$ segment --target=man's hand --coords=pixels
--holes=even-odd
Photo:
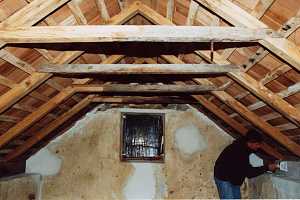
[[[279,169],[278,165],[276,164],[269,164],[268,167],[269,171],[274,172],[278,169]]]

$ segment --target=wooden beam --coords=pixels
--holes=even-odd
[[[78,24],[85,25],[87,24],[87,20],[81,10],[77,2],[73,1],[72,1],[68,3],[68,6],[76,20]]]
[[[96,2],[97,7],[101,17],[104,21],[108,21],[110,18],[110,16],[107,9],[105,2],[105,0],[95,0]]]
[[[293,122],[299,125],[300,123],[300,114],[299,110],[280,97],[280,96],[274,93],[264,86],[262,85],[248,74],[243,72],[232,72],[228,73],[229,78],[230,77],[240,84],[241,85],[246,88],[276,110]],[[223,60],[221,56],[216,52],[215,53],[214,58],[215,58],[213,63],[222,64],[226,64],[230,63],[226,60]],[[203,58],[208,62],[211,63],[210,56],[209,52],[206,52],[200,51],[196,53]]]
[[[132,97],[133,96],[127,97],[128,96],[120,97],[107,97],[97,96],[92,99],[92,102],[99,103],[105,103],[124,104],[195,104],[199,103],[195,100],[191,100],[181,97],[174,96],[154,97],[142,97],[138,96]]]
[[[236,66],[232,65],[227,65],[205,64],[82,64],[56,65],[46,64],[37,68],[37,71],[40,72],[58,74],[65,74],[69,75],[76,74],[105,74],[103,75],[112,74],[160,74],[179,75],[183,74],[190,75],[213,74],[224,74],[230,72],[239,72],[240,68]]]
[[[290,86],[286,89],[281,91],[278,93],[276,94],[282,98],[285,98],[295,94],[299,92],[300,92],[300,82],[299,82],[295,84]],[[267,105],[265,103],[261,101],[258,101],[246,107],[251,111],[256,110],[265,106]],[[281,117],[281,115],[274,115],[273,113],[272,118],[273,120],[275,116]],[[231,117],[235,117],[237,115],[233,114],[232,113]],[[294,107],[298,110],[299,110],[295,105]],[[271,120],[270,118],[269,120]]]
[[[32,75],[24,80],[15,87],[4,94],[4,95],[0,96],[0,113],[4,112],[8,108],[13,105],[22,98],[40,85],[52,76],[52,74],[33,73]],[[27,8],[22,9],[10,17],[15,20],[6,20],[10,21],[12,26],[15,27],[13,21],[17,22],[16,24],[20,26],[30,26],[34,24],[29,21],[25,20],[23,24],[19,23],[23,21],[17,21],[18,17],[23,18],[19,16],[26,15],[26,12],[31,12],[29,15],[35,19],[37,19],[38,16],[40,20],[52,12],[54,8],[58,8],[59,3],[53,7],[52,3],[58,0],[36,0],[33,2],[44,2],[46,5],[39,5],[39,9],[35,9],[33,12],[29,10],[34,9],[37,5],[32,3],[25,7]],[[128,8],[124,10],[119,14],[110,19],[109,24],[122,24],[126,22],[133,17],[138,13],[138,9],[140,2],[135,3]],[[60,55],[53,60],[53,63],[63,64],[64,63],[68,63],[74,60],[83,54],[85,52],[79,51],[71,52],[66,52]],[[67,3],[70,0],[58,1]],[[35,12],[36,16],[31,15]],[[43,11],[45,11],[41,13],[40,7]],[[3,42],[3,47],[5,44]],[[108,58],[109,60],[112,58]],[[0,47],[1,48],[2,43]]]
[[[4,111],[24,97],[25,95],[29,93],[37,87],[48,79],[51,75],[43,73],[33,73],[32,75],[24,80],[18,84],[13,88],[7,92],[0,96],[0,113],[4,112]]]
[[[264,86],[261,85],[254,79],[249,75],[245,73],[237,73],[233,72],[235,73],[229,73],[228,75],[236,81],[241,84],[264,101],[266,103],[275,109],[283,115],[293,122],[298,125],[300,125],[300,114],[299,110],[290,104],[286,101],[280,96],[272,92]],[[299,85],[296,85],[295,88],[292,88],[292,91],[299,90]]]
[[[203,0],[193,0],[199,3],[203,6],[215,13],[227,21],[235,26],[238,26],[252,28],[269,28],[265,24],[257,19],[253,16],[248,13],[238,6],[228,0],[209,0],[211,1]],[[287,62],[297,70],[300,71],[300,51],[298,47],[292,42],[284,38],[275,38],[267,37],[262,40],[258,42],[279,57]]]
[[[0,58],[13,65],[19,69],[31,75],[36,72],[35,68],[26,62],[15,56],[11,53],[10,52],[5,50],[6,49],[1,49],[0,52]],[[30,94],[29,95],[40,100],[44,101],[48,101],[49,99],[49,97],[40,93],[34,91]],[[49,79],[46,83],[46,84],[55,89],[59,91],[63,90],[63,86],[62,86],[54,81],[54,80]],[[13,88],[18,85],[16,83],[9,86],[8,87],[12,89]]]
[[[299,13],[294,17],[293,17],[286,22],[281,28],[278,32],[281,35],[286,38],[290,36],[293,32],[295,32],[300,25],[300,20]],[[258,63],[269,54],[269,52],[263,48],[261,47],[249,58],[247,63],[240,65],[244,68],[245,72],[249,71],[250,69]],[[289,70],[290,70],[290,67],[285,64],[270,72],[259,82],[264,85],[271,81],[275,79]],[[272,4],[273,1],[265,0],[268,2],[262,2],[262,4]],[[223,59],[227,59],[229,57],[227,57],[222,54]]]
[[[258,96],[271,106],[280,112],[289,119],[295,123],[299,124],[300,120],[300,112],[294,107],[281,98],[275,94],[273,93],[265,87],[260,85],[260,84],[247,74],[242,72],[238,72],[240,73],[229,73],[229,75],[242,85]],[[214,62],[214,63],[221,64],[229,64],[228,60],[223,60],[221,56],[217,53],[215,51]],[[211,62],[210,57],[210,53],[206,51],[205,52],[201,51],[201,53],[199,50],[198,54],[209,62]],[[152,22],[156,20],[157,22],[165,24],[165,23],[171,25],[169,24],[173,24],[169,22],[164,22],[167,20],[161,20],[159,15],[155,15],[155,18],[152,17]],[[144,8],[145,12],[143,12],[144,16],[146,17],[151,16],[153,12],[149,9],[148,8]],[[240,78],[239,75],[243,75]],[[225,10],[228,8],[224,8]],[[253,19],[252,17],[249,19]],[[257,23],[260,24],[260,22]],[[214,0],[212,1],[215,2]],[[255,27],[250,27],[253,28]]]
[[[18,27],[31,26],[35,24],[57,9],[64,5],[66,3],[70,1],[71,0],[36,0],[31,3],[25,6],[21,9],[0,23],[0,30],[1,28],[14,27]],[[1,40],[0,45],[0,49],[4,46],[6,45]]]
[[[74,90],[70,88],[66,88],[66,89],[62,91],[46,103],[41,106],[34,112],[28,115],[21,121],[11,128],[5,133],[1,135],[0,136],[0,147],[4,146],[5,144],[15,137],[21,133],[31,125],[39,120],[44,116],[50,111],[57,106],[64,100],[74,94]]]
[[[230,126],[236,130],[236,131],[242,135],[244,135],[246,134],[248,130],[241,124],[235,120],[229,117],[226,113],[202,96],[198,95],[192,95],[192,97],[193,97],[199,102],[207,109],[213,113],[220,118]],[[268,154],[278,159],[282,159],[285,157],[275,149],[265,143],[263,143],[263,145],[262,149]],[[179,64],[182,63],[184,63],[174,56],[164,56],[167,60],[172,62],[172,61]],[[147,58],[146,61],[153,64],[154,63],[156,63],[157,62],[152,59]],[[212,84],[210,83],[208,82],[208,84]]]
[[[167,3],[167,11],[166,15],[169,20],[172,21],[173,20],[174,6],[174,0],[168,0]]]
[[[79,92],[92,93],[98,92],[103,93],[152,93],[159,94],[164,93],[168,93],[193,94],[197,94],[201,93],[215,90],[219,90],[218,88],[213,86],[199,85],[161,85],[159,84],[155,85],[151,85],[129,84],[120,84],[94,85],[90,84],[92,85],[73,85],[72,88],[73,88],[75,92]]]
[[[70,43],[79,42],[77,43],[86,42],[256,42],[265,38],[278,37],[276,36],[271,36],[271,29],[254,29],[235,27],[226,27],[182,26],[160,26],[146,25],[142,26],[130,25],[108,25],[104,26],[94,25],[87,25],[85,26],[40,26],[9,29],[0,29],[0,40],[9,43]]]
[[[248,131],[248,129],[246,128],[241,124],[235,120],[229,117],[225,112],[220,109],[214,104],[208,100],[204,97],[199,95],[195,96],[194,96],[203,106],[211,112],[212,112],[221,119],[242,135],[246,135],[246,134]],[[263,143],[262,147],[263,151],[277,159],[281,159],[280,160],[284,159],[284,156],[275,149],[267,144],[265,143]]]
[[[187,26],[193,26],[195,18],[197,15],[198,9],[199,11],[199,6],[196,2],[192,1],[190,3],[189,10],[186,23]]]
[[[144,17],[152,21],[152,23],[157,24],[164,24],[173,25],[170,21],[160,15],[156,12],[154,11],[150,8],[146,6],[141,6],[140,10]],[[177,64],[183,64],[185,63],[177,58],[178,57],[172,56],[168,56],[164,55],[166,56],[161,56],[170,63]],[[281,141],[285,147],[290,145],[290,141],[292,144],[293,145],[297,145],[296,149],[293,149],[291,150],[292,152],[300,154],[300,146],[296,144],[288,138],[284,141],[281,140]],[[203,80],[201,84],[212,84],[211,82],[207,80]],[[271,130],[266,130],[265,128],[265,133],[269,135],[275,135],[271,132],[268,132]],[[255,125],[256,125],[256,121],[254,120],[251,122]],[[221,93],[218,94],[218,91],[215,91],[214,94],[218,95]],[[275,136],[275,138],[274,139],[278,141],[280,139]],[[255,120],[262,121],[259,117]],[[280,132],[279,133],[281,137],[281,135],[285,136]],[[267,124],[266,126],[268,126],[267,122],[263,122]],[[234,105],[229,106],[232,107],[234,107]],[[198,80],[196,79],[196,81],[200,81]]]
[[[213,94],[241,115],[255,126],[259,128],[264,132],[270,136],[275,140],[284,146],[296,155],[300,157],[300,145],[299,145],[290,139],[282,133],[276,128],[272,127],[271,125],[264,121],[258,116],[254,113],[248,109],[238,101],[232,97],[227,93],[223,91],[212,91],[211,93]],[[183,62],[176,57],[174,56],[162,56],[164,59],[170,63],[182,64]],[[194,81],[200,84],[202,84],[209,85],[209,84],[213,85],[213,83],[206,79],[194,79]]]
[[[93,96],[88,96],[74,106],[68,111],[63,114],[52,122],[47,126],[41,130],[38,134],[35,134],[28,139],[22,144],[14,150],[7,155],[3,158],[7,161],[11,160],[21,155],[34,145],[43,139],[49,134],[69,119],[77,113],[88,105],[89,105],[91,97]]]
[[[266,133],[270,134],[268,135],[270,136],[288,149],[295,154],[295,155],[300,156],[300,145],[291,140],[291,139],[283,134],[276,128],[275,128],[266,122],[262,120],[254,113],[250,111],[242,104],[226,93],[227,92],[220,91],[216,92],[213,92],[218,98],[238,112],[241,115]]]

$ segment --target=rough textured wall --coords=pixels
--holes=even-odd
[[[268,175],[266,174],[251,180],[249,186],[249,190],[250,198],[263,199],[275,199],[273,198],[282,199],[299,199],[300,197],[300,181],[298,180],[292,180],[287,178],[274,176],[275,175]]]
[[[145,198],[149,199],[160,198],[169,198],[173,199],[178,198],[186,199],[199,198],[217,198],[217,192],[213,180],[213,165],[215,160],[222,149],[231,142],[232,138],[224,132],[206,117],[194,109],[190,109],[186,111],[166,110],[157,110],[166,114],[165,129],[165,163],[136,163],[120,162],[119,156],[120,136],[120,109],[111,109],[106,111],[94,111],[90,113],[62,136],[51,143],[47,147],[51,154],[61,159],[61,168],[57,175],[46,177],[43,186],[43,200],[73,200],[120,199]],[[32,164],[38,165],[38,158]],[[36,154],[37,157],[44,157],[38,154]],[[57,164],[52,165],[57,168]]]
[[[31,197],[35,195],[36,191],[36,187],[35,182],[32,177],[25,177],[21,178],[17,178],[12,180],[3,181],[0,181],[0,200],[29,200],[29,197]]]

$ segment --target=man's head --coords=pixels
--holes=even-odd
[[[254,151],[256,151],[261,148],[262,143],[263,139],[261,134],[255,130],[251,130],[249,131],[248,132],[246,136],[245,136],[248,148],[249,148]]]

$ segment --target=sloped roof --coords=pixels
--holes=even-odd
[[[39,66],[49,63],[59,64],[74,63],[78,64],[115,63],[141,64],[170,63],[176,64],[197,63],[234,64],[240,66],[243,71],[239,73],[230,73],[226,75],[184,80],[188,83],[204,85],[212,84],[225,90],[193,96],[199,103],[194,105],[218,122],[230,133],[246,134],[247,130],[254,127],[259,129],[265,134],[265,143],[264,150],[273,157],[280,158],[289,158],[293,156],[300,157],[300,94],[299,71],[300,67],[299,34],[300,17],[299,13],[300,3],[296,0],[283,1],[279,0],[266,1],[262,0],[250,1],[238,0],[234,1],[222,0],[145,0],[136,2],[129,0],[72,0],[2,0],[0,4],[0,29],[35,26],[106,25],[149,25],[228,26],[236,26],[252,28],[270,28],[281,37],[277,38],[267,38],[247,47],[237,48],[215,49],[212,59],[210,50],[200,50],[183,54],[169,55],[152,55],[140,57],[134,57],[134,48],[126,55],[112,55],[104,48],[98,52],[93,52],[84,44],[74,47],[64,47],[50,46],[44,46],[45,49],[1,43],[0,58],[0,159],[6,161],[17,159],[24,159],[44,144],[63,127],[65,122],[76,119],[76,114],[94,104],[93,95],[74,90],[73,84],[101,84],[138,82],[143,83],[158,82],[169,83],[174,80],[168,80],[152,77],[147,79],[134,77],[68,77],[36,72]],[[123,97],[104,99],[111,102],[125,101]],[[148,44],[146,52],[155,51]],[[105,100],[97,98],[97,104]],[[190,100],[191,96],[185,97]]]

